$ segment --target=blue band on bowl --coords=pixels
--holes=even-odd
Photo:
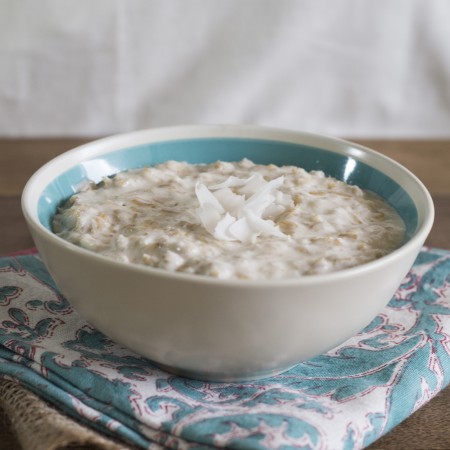
[[[237,161],[247,158],[259,164],[294,165],[302,167],[307,171],[322,170],[325,174],[374,192],[382,197],[396,209],[406,224],[406,241],[416,232],[418,221],[417,210],[413,201],[406,191],[395,181],[381,172],[362,162],[341,154],[319,148],[293,143],[265,140],[233,138],[198,138],[150,143],[131,147],[108,153],[84,162],[61,174],[44,188],[38,203],[38,216],[41,223],[50,230],[52,218],[60,204],[76,192],[81,182],[88,179],[98,183],[102,178],[124,170],[138,168],[156,164],[169,160],[185,161],[191,163],[211,163],[218,160],[227,161]]]

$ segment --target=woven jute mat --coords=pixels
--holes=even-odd
[[[73,449],[77,448],[107,450],[134,450],[135,448],[112,440],[82,425],[62,414],[35,395],[13,381],[0,379],[0,407],[4,412],[17,441],[23,450],[59,450],[67,448]],[[2,443],[0,438],[0,450],[9,450]]]

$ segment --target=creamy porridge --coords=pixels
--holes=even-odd
[[[205,165],[171,161],[152,167],[122,172],[110,178],[106,178],[98,185],[90,184],[69,199],[53,218],[53,229],[56,234],[77,245],[123,262],[136,263],[178,272],[197,274],[226,279],[277,279],[332,272],[362,264],[378,258],[396,249],[403,239],[404,225],[398,214],[377,195],[326,176],[320,171],[307,172],[301,168],[293,166],[257,165],[246,159],[236,163],[222,162]]]

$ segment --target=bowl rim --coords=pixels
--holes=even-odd
[[[432,197],[423,183],[408,169],[388,156],[362,145],[324,134],[254,125],[216,124],[197,124],[160,127],[122,133],[94,140],[75,147],[62,153],[41,166],[28,180],[22,192],[21,201],[22,212],[29,227],[55,244],[83,257],[92,258],[102,263],[126,270],[135,271],[164,278],[174,278],[199,283],[242,287],[299,285],[326,284],[358,275],[381,267],[386,264],[393,263],[425,241],[433,225],[435,212]],[[323,274],[306,275],[292,278],[243,280],[239,279],[220,279],[203,275],[174,272],[132,263],[120,262],[75,245],[57,236],[40,223],[37,213],[37,205],[43,189],[36,190],[36,185],[42,185],[44,174],[56,170],[58,176],[84,160],[89,160],[107,153],[148,143],[204,138],[245,138],[295,143],[322,149],[354,158],[379,170],[389,177],[394,172],[400,172],[409,179],[423,197],[425,206],[422,223],[419,223],[415,234],[397,249],[375,260],[349,268]],[[383,165],[389,170],[380,170],[379,165]],[[47,175],[44,189],[50,182]]]

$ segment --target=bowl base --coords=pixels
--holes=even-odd
[[[236,373],[225,373],[205,371],[198,371],[186,369],[182,369],[153,361],[159,368],[175,375],[200,381],[217,382],[244,382],[255,381],[276,376],[293,368],[296,364],[281,368],[267,370],[242,372]]]

